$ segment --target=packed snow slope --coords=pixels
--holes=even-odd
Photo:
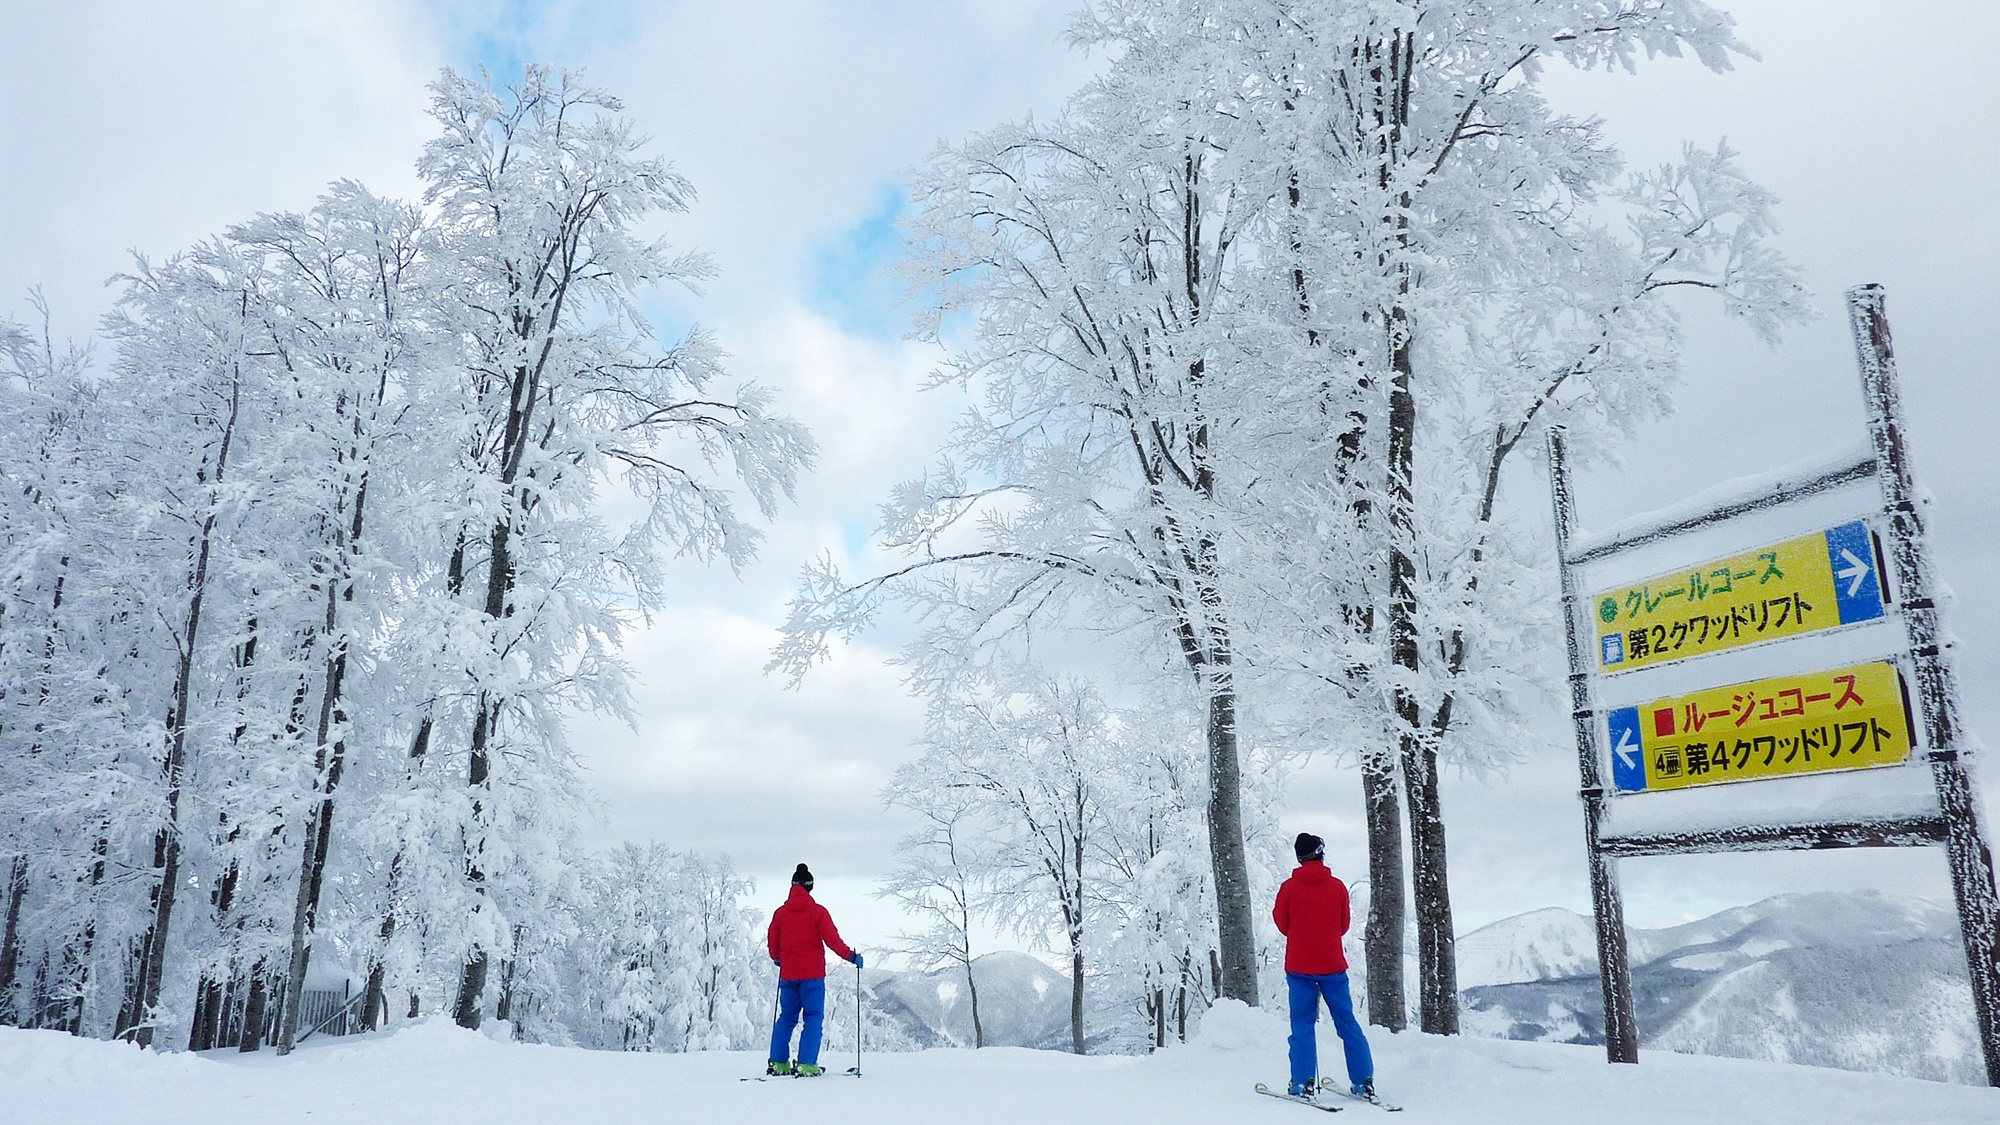
[[[161,1054],[49,1032],[0,1029],[0,1119],[11,1125],[177,1125],[221,1122],[310,1122],[319,1125],[482,1125],[498,1121],[626,1125],[811,1121],[816,1125],[932,1125],[936,1122],[1053,1125],[1275,1122],[1303,1125],[1310,1110],[1254,1095],[1253,1084],[1283,1080],[1285,1024],[1278,1015],[1226,1004],[1211,1012],[1197,1041],[1145,1057],[1083,1057],[1020,1048],[956,1049],[864,1056],[865,1076],[744,1082],[763,1065],[754,1053],[645,1054],[600,1052],[503,1042],[432,1019],[370,1036],[307,1043],[288,1059],[262,1053]],[[1600,1049],[1568,1045],[1405,1035],[1376,1035],[1379,1086],[1408,1111],[1382,1125],[1586,1125],[1702,1122],[1943,1125],[2000,1122],[2000,1090],[1777,1064],[1649,1052],[1639,1066],[1609,1066]],[[1349,1103],[1342,1121],[1375,1121],[1380,1109]],[[1322,1036],[1322,1059],[1338,1057],[1337,1046]]]

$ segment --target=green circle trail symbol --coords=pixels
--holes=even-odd
[[[1606,597],[1601,601],[1598,612],[1601,620],[1606,624],[1615,622],[1618,616],[1618,604],[1615,598]]]

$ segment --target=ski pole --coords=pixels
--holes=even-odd
[[[854,1077],[862,1077],[862,965],[859,954],[854,961]]]
[[[775,1034],[780,1012],[780,1004],[782,993],[782,978],[781,976],[773,993],[773,1011],[771,1019],[772,1026]],[[789,1038],[786,1045],[786,1058],[789,1059]]]

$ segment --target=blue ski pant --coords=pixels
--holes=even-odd
[[[1320,1000],[1324,999],[1343,1045],[1348,1079],[1352,1085],[1370,1081],[1373,1075],[1372,1056],[1362,1027],[1354,1014],[1347,973],[1321,975],[1287,974],[1291,1031],[1288,1042],[1291,1080],[1292,1084],[1307,1084],[1316,1081],[1318,1069],[1315,1027]]]
[[[803,1013],[804,1025],[795,1062],[804,1065],[817,1065],[823,1030],[825,983],[823,978],[796,980],[781,980],[779,984],[779,1014],[774,1028],[768,1058],[776,1062],[791,1059],[789,1048],[793,1032]]]

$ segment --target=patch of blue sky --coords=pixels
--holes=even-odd
[[[840,523],[840,537],[843,550],[847,559],[858,563],[865,555],[874,539],[874,524],[842,519]]]
[[[617,41],[631,33],[636,13],[622,6],[563,0],[488,0],[458,8],[455,63],[471,74],[484,65],[496,88],[516,84],[527,64],[572,65],[593,46]]]
[[[812,254],[806,298],[810,306],[851,332],[880,339],[900,339],[910,328],[910,307],[904,298],[905,283],[893,268],[903,253],[903,234],[900,224],[907,202],[899,185],[886,185],[879,189],[870,213]]]
[[[517,85],[527,65],[569,66],[596,46],[629,37],[634,31],[638,13],[624,6],[565,0],[482,0],[469,4],[446,4],[452,23],[452,65],[467,75],[476,75],[483,66],[495,90]],[[677,285],[639,292],[638,303],[652,336],[666,346],[674,346],[699,324],[699,303]],[[583,314],[594,322],[604,310],[588,309]]]

